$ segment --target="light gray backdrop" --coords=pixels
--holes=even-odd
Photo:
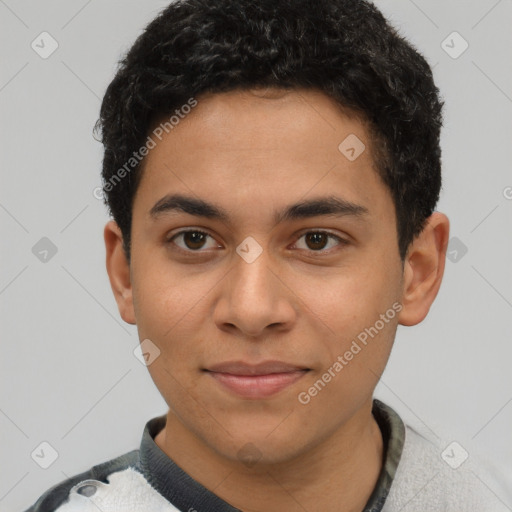
[[[117,59],[167,1],[83,0],[56,1],[0,0],[1,67],[0,72],[1,165],[0,216],[2,247],[0,271],[1,328],[0,461],[0,510],[23,510],[54,483],[138,446],[144,423],[167,409],[144,366],[132,355],[138,341],[136,330],[121,320],[107,280],[102,229],[108,218],[105,208],[93,193],[100,184],[101,145],[91,137],[102,95],[113,75]],[[377,2],[387,16],[428,58],[446,103],[443,143],[444,188],[438,209],[450,216],[452,237],[444,282],[428,318],[418,327],[400,327],[391,360],[376,394],[391,405],[409,422],[433,435],[455,440],[470,454],[491,457],[512,482],[512,269],[512,30],[512,0],[451,1],[441,0],[387,0]]]

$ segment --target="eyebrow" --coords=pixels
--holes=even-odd
[[[369,210],[365,207],[335,196],[330,196],[301,201],[273,214],[275,224],[290,220],[301,219],[319,216],[335,216],[339,217],[350,216],[357,218],[363,218],[369,214]],[[165,196],[155,203],[149,212],[150,217],[155,220],[168,213],[183,212],[192,215],[229,223],[229,215],[227,211],[220,207],[197,198],[178,194],[174,194]]]

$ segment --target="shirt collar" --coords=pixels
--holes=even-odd
[[[188,510],[192,508],[206,512],[240,512],[199,483],[184,471],[158,447],[154,440],[155,436],[164,428],[166,421],[166,414],[149,420],[146,424],[142,437],[139,454],[140,458],[140,468],[147,481],[165,498],[180,510]],[[401,455],[405,438],[405,427],[401,419],[392,408],[374,398],[372,412],[382,433],[384,444],[384,462],[375,487],[365,507],[363,512],[380,512],[383,507],[395,475]]]

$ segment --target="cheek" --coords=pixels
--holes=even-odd
[[[333,379],[329,387],[333,391],[339,386],[338,391],[353,393],[357,393],[359,389],[371,387],[383,370],[389,356],[395,335],[397,323],[398,292],[395,277],[387,271],[369,266],[362,265],[356,268],[340,269],[327,280],[297,278],[294,283],[300,283],[296,290],[304,305],[302,310],[314,334],[318,353],[322,363],[323,371],[329,370],[338,360],[338,371],[330,370],[337,376],[327,375],[325,379]]]
[[[396,300],[399,295],[395,279],[389,272],[380,270],[369,265],[360,264],[362,266],[349,266],[335,270],[331,269],[328,276],[300,275],[290,276],[289,280],[293,285],[293,290],[304,306],[303,312],[324,326],[327,331],[331,333],[333,337],[343,338],[347,335],[354,335],[365,327],[373,324]]]
[[[181,285],[180,279],[172,280],[149,274],[141,277],[134,289],[134,302],[138,333],[140,341],[148,339],[157,346],[160,355],[148,368],[153,379],[159,388],[174,386],[173,377],[181,381],[181,377],[191,364],[195,362],[194,355],[197,350],[199,313],[201,303],[198,291],[191,287],[185,287]]]
[[[372,394],[389,358],[396,330],[395,310],[390,308],[385,316],[388,322],[379,318],[361,329],[348,328],[336,339],[331,342],[326,352],[330,355],[323,359],[323,365],[304,384],[299,391],[297,401],[307,408],[311,407],[310,412],[314,415],[316,411],[319,415],[324,414],[325,410],[331,410],[332,414],[330,421],[334,424],[343,421],[362,406]],[[333,403],[343,404],[337,412],[332,410]]]
[[[209,288],[209,280],[205,279],[205,275],[195,272],[183,265],[171,264],[164,256],[155,255],[146,257],[143,261],[133,263],[134,284],[133,289],[138,329],[149,336],[149,334],[163,340],[175,329],[180,329],[191,323],[187,320],[189,316],[193,316],[196,310],[201,308],[201,299],[207,295]]]

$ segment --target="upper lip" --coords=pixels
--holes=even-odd
[[[252,364],[241,361],[229,361],[210,366],[205,370],[218,373],[224,373],[236,375],[264,375],[280,373],[290,373],[292,372],[308,370],[308,368],[280,361],[266,361],[256,364]]]

